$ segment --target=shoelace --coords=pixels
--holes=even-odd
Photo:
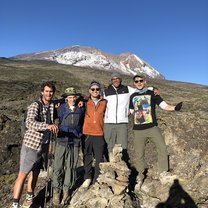
[[[17,202],[13,202],[12,207],[13,208],[18,208],[19,207],[19,203]]]
[[[33,200],[33,195],[27,194],[26,197],[26,203],[28,204],[32,204]]]

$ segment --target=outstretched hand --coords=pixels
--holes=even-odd
[[[153,87],[153,91],[155,96],[160,95],[160,92],[158,88],[157,87]]]
[[[183,102],[178,103],[175,107],[175,111],[180,111],[182,107]]]

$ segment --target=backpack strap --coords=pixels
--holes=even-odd
[[[59,123],[60,121],[60,125],[63,120],[65,113],[66,103],[62,103],[64,104],[61,104],[61,112],[60,120]]]
[[[38,121],[43,122],[44,121],[43,112],[42,114],[43,110],[43,105],[41,101],[37,100],[38,101],[34,101],[38,104],[38,118],[37,116]]]
[[[38,104],[38,108],[37,117],[36,116],[37,121],[42,122],[44,121],[43,112],[42,114],[43,109],[43,105],[41,101],[38,100],[33,102]],[[27,130],[26,123],[28,108],[27,108],[24,113],[23,116],[23,118],[21,124],[21,134],[22,138],[24,137],[25,133]]]
[[[66,108],[67,103],[63,103],[62,105],[61,103],[61,107],[60,111],[61,109],[61,114],[59,120],[59,129],[64,132],[68,132],[67,133],[69,132],[69,127],[67,126],[61,125],[62,122],[65,116],[66,112],[65,108]]]
[[[33,102],[38,104],[38,113],[37,117],[38,121],[41,121],[39,122],[44,121],[43,114],[42,113],[43,109],[43,105],[41,101],[38,100]],[[28,108],[24,113],[23,120],[26,121],[27,115]]]

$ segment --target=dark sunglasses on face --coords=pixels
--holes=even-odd
[[[91,91],[99,91],[101,89],[97,88],[90,88]]]
[[[138,82],[142,83],[145,81],[142,79],[140,80],[136,80],[133,82],[138,83],[140,83]]]

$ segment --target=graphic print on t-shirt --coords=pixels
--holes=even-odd
[[[148,124],[153,122],[152,116],[151,113],[151,96],[149,95],[139,95],[141,96],[136,96],[133,98],[134,112],[135,112],[134,117],[134,124]]]

